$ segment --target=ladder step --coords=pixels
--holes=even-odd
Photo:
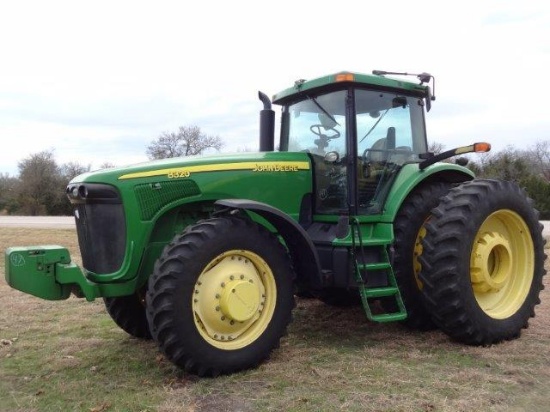
[[[351,255],[354,261],[354,273],[359,289],[363,306],[368,319],[377,322],[389,322],[405,320],[407,317],[407,312],[402,299],[393,271],[385,244],[378,246],[383,246],[381,258],[382,262],[373,263],[359,263],[356,251],[358,251],[361,262],[366,262],[366,258],[364,250],[364,245],[373,246],[362,239],[360,223],[356,218],[352,218],[350,222],[351,226]],[[389,297],[394,299],[397,306],[397,312],[378,314],[373,314],[369,299],[378,298]],[[368,271],[386,271],[383,273],[377,273],[377,275],[385,274],[387,282],[390,286],[369,288],[365,286],[366,281],[362,275],[368,276]]]
[[[374,263],[362,264],[358,263],[357,265],[359,269],[370,271],[384,270],[392,268],[390,267],[392,266],[388,263]]]
[[[373,288],[365,289],[364,292],[367,298],[385,297],[398,295],[399,292],[398,288],[394,287],[382,287],[378,288]]]
[[[407,314],[398,312],[396,313],[376,314],[377,315],[373,314],[371,316],[371,320],[377,322],[388,322],[405,320],[407,318]]]

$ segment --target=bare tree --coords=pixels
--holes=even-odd
[[[10,213],[17,209],[18,206],[16,198],[16,190],[19,182],[17,178],[9,176],[9,174],[4,174],[0,173],[0,214],[5,213]]]
[[[84,166],[79,163],[75,162],[70,162],[65,164],[61,168],[61,173],[63,177],[67,182],[67,183],[75,177],[79,175],[91,171],[91,165]]]
[[[531,156],[532,157],[538,172],[547,182],[550,182],[550,141],[546,140],[547,141],[538,142],[535,144],[533,149],[529,151]]]
[[[209,136],[202,133],[199,127],[195,126],[180,126],[177,132],[164,132],[147,147],[146,153],[150,159],[159,159],[176,157],[197,155],[201,154],[207,149],[213,148],[219,151],[224,144],[219,136]]]
[[[442,152],[445,147],[445,145],[441,143],[437,142],[431,142],[428,147],[428,151],[435,154],[436,155]]]
[[[31,155],[18,163],[19,173],[19,184],[17,190],[17,199],[23,213],[31,215],[51,214],[55,214],[64,197],[63,176],[62,178],[61,170],[55,161],[53,152],[49,151],[43,151]]]
[[[116,167],[117,166],[113,163],[109,162],[103,162],[99,167],[99,169],[108,169]]]
[[[90,166],[84,166],[76,162],[70,162],[60,166],[55,162],[53,151],[44,151],[30,155],[18,163],[19,179],[14,189],[17,206],[17,212],[30,215],[71,215],[72,209],[65,193],[65,188],[69,181],[75,177],[90,170]]]

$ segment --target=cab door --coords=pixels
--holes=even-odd
[[[404,96],[391,92],[387,92],[357,89],[355,93],[356,127],[356,139],[358,163],[357,168],[357,194],[358,214],[363,215],[367,214],[371,215],[381,213],[388,193],[398,172],[405,163],[419,162],[419,155],[427,151],[423,112],[423,100],[416,97]]]

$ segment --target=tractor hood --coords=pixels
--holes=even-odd
[[[303,153],[273,152],[265,152],[261,153],[248,153],[228,154],[212,156],[202,156],[182,157],[158,160],[121,167],[98,170],[82,174],[71,180],[70,184],[87,182],[115,184],[124,181],[134,181],[144,179],[170,179],[193,178],[200,174],[212,172],[233,172],[237,171],[268,172],[297,172],[311,169],[311,163],[307,154]]]
[[[285,211],[292,216],[297,218],[303,197],[312,191],[312,171],[311,160],[308,153],[270,152],[197,157],[173,158],[133,165],[128,167],[108,169],[87,173],[74,178],[67,187],[67,194],[73,205],[93,202],[122,203],[128,223],[133,220],[132,214],[138,215],[141,221],[154,220],[171,208],[184,204],[201,203],[212,203],[221,199],[246,199],[266,203]]]
[[[298,221],[302,203],[312,193],[312,172],[311,161],[307,153],[267,152],[201,157],[175,158],[139,164],[127,167],[102,170],[81,175],[72,180],[67,187],[68,198],[75,208],[75,217],[84,266],[94,283],[133,278],[142,259],[151,260],[140,256],[148,243],[154,243],[147,252],[156,257],[165,243],[174,236],[174,225],[180,230],[194,220],[180,221],[183,216],[193,216],[195,220],[213,211],[217,200],[242,199],[264,203],[284,212],[293,219]],[[144,274],[150,274],[153,269],[151,265],[142,269]],[[132,258],[133,250],[137,255]]]

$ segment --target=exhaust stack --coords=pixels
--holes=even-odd
[[[267,95],[259,91],[258,95],[264,106],[263,110],[260,111],[260,118],[259,149],[261,152],[272,151],[274,150],[274,135],[275,113],[271,108],[271,102]]]

